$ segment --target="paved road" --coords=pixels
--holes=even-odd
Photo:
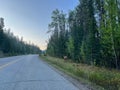
[[[24,56],[20,56],[5,58],[1,58],[0,61],[0,90],[80,90],[76,87],[70,82],[62,76],[52,69],[46,64],[43,61],[39,59],[38,55],[28,55]]]

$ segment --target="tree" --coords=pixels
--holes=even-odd
[[[119,25],[120,25],[118,21],[117,20],[119,16],[118,13],[118,5],[117,0],[105,0],[104,4],[104,8],[106,12],[105,13],[103,16],[103,20],[106,22],[102,24],[102,40],[101,40],[103,48],[103,54],[107,55],[105,56],[104,57],[104,58],[107,62],[108,67],[114,67],[118,68],[118,63],[119,59],[118,61],[119,54],[117,53],[119,53],[118,49],[119,51],[118,47],[120,43],[119,42],[120,36],[119,38],[120,34],[120,30],[118,29],[120,29]],[[108,61],[108,56],[109,58],[110,61]]]
[[[4,19],[2,18],[0,18],[0,51],[3,51],[3,47],[4,35],[3,31],[4,25]]]
[[[0,18],[0,52],[3,52],[5,56],[6,55],[18,55],[22,54],[37,53],[41,53],[41,50],[36,45],[32,44],[28,44],[23,41],[23,38],[21,38],[21,40],[17,37],[11,32],[10,33],[10,29],[6,30],[4,28],[4,19],[2,18]]]
[[[52,31],[52,35],[49,41],[48,48],[48,50],[47,51],[51,53],[51,54],[55,56],[62,57],[66,54],[66,42],[67,38],[66,25],[66,17],[64,16],[66,16],[63,12],[62,10],[60,13],[60,11],[56,9],[56,10],[53,11],[52,16],[52,21],[49,25],[49,29],[51,29],[48,31]]]
[[[86,63],[87,64],[92,65],[103,66],[111,68],[116,68],[116,69],[120,68],[120,1],[118,0],[79,0],[79,4],[78,5],[74,10],[69,12],[67,16],[67,22],[65,22],[65,20],[66,18],[64,13],[59,11],[60,10],[55,10],[53,15],[52,18],[54,17],[54,19],[52,19],[52,23],[50,24],[54,30],[53,34],[52,34],[48,44],[48,50],[50,54],[54,52],[54,56],[59,57],[61,57],[66,54],[70,58],[76,62]],[[66,33],[66,25],[68,30]]]

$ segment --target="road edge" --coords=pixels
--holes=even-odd
[[[94,84],[90,82],[88,83],[82,81],[82,82],[75,77],[70,75],[66,73],[61,69],[61,70],[56,67],[55,65],[51,65],[51,63],[44,60],[45,59],[39,56],[40,60],[41,60],[46,64],[52,69],[58,73],[62,76],[69,81],[80,90],[102,90],[100,89],[99,88],[97,85],[92,85]],[[81,89],[81,86],[85,88],[87,89]],[[82,78],[81,77],[81,79],[82,79]],[[84,79],[83,78],[83,80],[84,80]]]

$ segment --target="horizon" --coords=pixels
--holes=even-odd
[[[73,10],[76,5],[77,7],[78,1],[79,0],[72,0],[68,2],[67,0],[66,1],[62,0],[61,1],[51,0],[53,1],[45,0],[40,1],[38,0],[30,0],[32,1],[26,0],[12,0],[12,2],[9,0],[2,0],[2,3],[0,3],[0,17],[4,18],[5,26],[6,29],[9,29],[10,27],[11,32],[13,32],[15,36],[23,37],[23,40],[27,42],[31,41],[31,42],[40,47],[41,50],[45,50],[47,46],[47,45],[46,41],[48,40],[49,36],[46,32],[48,31],[48,25],[51,21],[51,15],[53,10],[57,9],[62,10],[66,13],[70,11],[68,10]]]

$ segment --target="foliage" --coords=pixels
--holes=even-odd
[[[5,28],[4,30],[4,19],[2,18],[0,18],[0,51],[3,57],[3,53],[6,57],[6,54],[8,56],[15,55],[28,54],[37,53],[41,53],[41,49],[40,51],[39,47],[35,46],[34,44],[30,44],[29,42],[29,44],[23,41],[23,38],[20,39],[11,32],[10,33],[10,29],[6,30]]]
[[[52,16],[52,21],[50,25],[49,25],[52,30],[52,34],[49,40],[47,51],[48,54],[52,56],[59,57],[63,58],[62,57],[67,55],[68,57],[76,62],[79,62],[91,65],[102,66],[110,68],[113,68],[120,69],[120,1],[118,0],[79,0],[79,3],[74,10],[70,11],[67,15],[62,12],[64,11],[54,10]],[[66,31],[68,31],[66,37]]]

